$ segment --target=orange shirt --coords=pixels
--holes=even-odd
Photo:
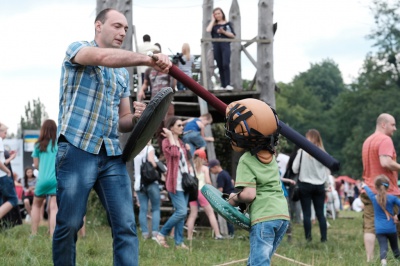
[[[398,175],[397,171],[392,171],[382,167],[380,163],[379,156],[385,155],[390,157],[396,162],[396,152],[391,137],[379,132],[375,132],[375,133],[368,137],[365,141],[362,148],[363,174],[363,178],[367,186],[370,187],[373,192],[376,193],[374,182],[375,178],[379,175],[384,174],[389,178],[390,182],[389,187],[387,193],[398,196],[400,195],[400,191],[397,184]]]

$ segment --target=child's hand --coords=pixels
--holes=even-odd
[[[239,203],[236,198],[237,197],[237,193],[230,193],[229,195],[229,199],[228,203],[233,206],[238,206],[238,202]]]

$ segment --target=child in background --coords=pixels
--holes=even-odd
[[[23,181],[24,179],[24,187],[23,200],[24,206],[27,212],[26,221],[30,221],[31,217],[31,207],[33,202],[34,192],[37,180],[33,173],[33,168],[28,166],[25,170],[24,176]]]
[[[195,169],[196,176],[198,179],[198,200],[189,202],[190,208],[190,214],[187,220],[188,236],[188,240],[192,240],[194,226],[198,213],[199,206],[203,207],[206,214],[209,220],[211,226],[215,233],[215,240],[222,240],[223,236],[221,235],[219,230],[218,223],[213,210],[210,204],[201,192],[201,188],[206,184],[212,184],[211,181],[208,168],[205,164],[207,161],[205,150],[199,149],[195,151],[193,161]]]
[[[190,150],[192,157],[196,149],[201,149],[206,150],[206,141],[214,141],[214,137],[206,137],[204,131],[206,126],[211,124],[213,120],[210,113],[206,113],[197,118],[191,118],[183,122],[184,126],[183,135],[182,139],[184,143],[190,145]]]
[[[237,168],[236,181],[235,187],[242,191],[235,193],[231,193],[229,197],[229,203],[235,207],[242,203],[248,204],[248,212],[250,216],[251,227],[250,232],[250,252],[247,265],[270,265],[272,256],[283,238],[288,227],[290,218],[286,199],[282,190],[278,165],[274,156],[278,138],[278,119],[274,110],[265,103],[256,99],[246,99],[229,104],[226,110],[226,136],[230,139],[232,147],[236,152],[244,151]]]
[[[400,208],[400,199],[393,195],[387,194],[387,190],[389,187],[390,182],[388,177],[384,175],[378,175],[375,180],[375,187],[377,194],[375,195],[372,191],[367,185],[363,184],[362,188],[364,188],[368,196],[373,203],[374,213],[374,221],[376,237],[378,241],[380,249],[380,253],[381,265],[387,265],[388,241],[389,241],[392,250],[395,258],[400,258],[400,252],[398,246],[397,234],[396,225],[394,221],[393,214],[394,216],[393,208],[396,204]]]

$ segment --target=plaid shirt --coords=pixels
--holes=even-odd
[[[122,152],[119,143],[118,133],[119,109],[120,99],[130,96],[129,83],[129,76],[128,71],[124,68],[111,68],[100,66],[84,66],[70,62],[81,48],[89,46],[98,47],[94,40],[91,42],[74,42],[68,48],[62,66],[62,71],[60,83],[60,89],[58,127],[58,135],[62,134],[73,145],[89,153],[98,154],[104,141],[108,156],[120,155]]]

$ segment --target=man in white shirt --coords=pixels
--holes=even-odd
[[[138,50],[137,52],[142,54],[147,55],[147,52],[152,51],[150,52],[157,53],[161,52],[157,46],[152,44],[151,43],[151,37],[147,34],[143,36],[143,44],[138,46]],[[141,84],[139,85],[143,84],[144,80],[144,74],[146,70],[149,67],[145,66],[139,66],[137,67],[138,77],[141,77],[140,82],[141,80]],[[139,88],[141,87],[140,85]]]

